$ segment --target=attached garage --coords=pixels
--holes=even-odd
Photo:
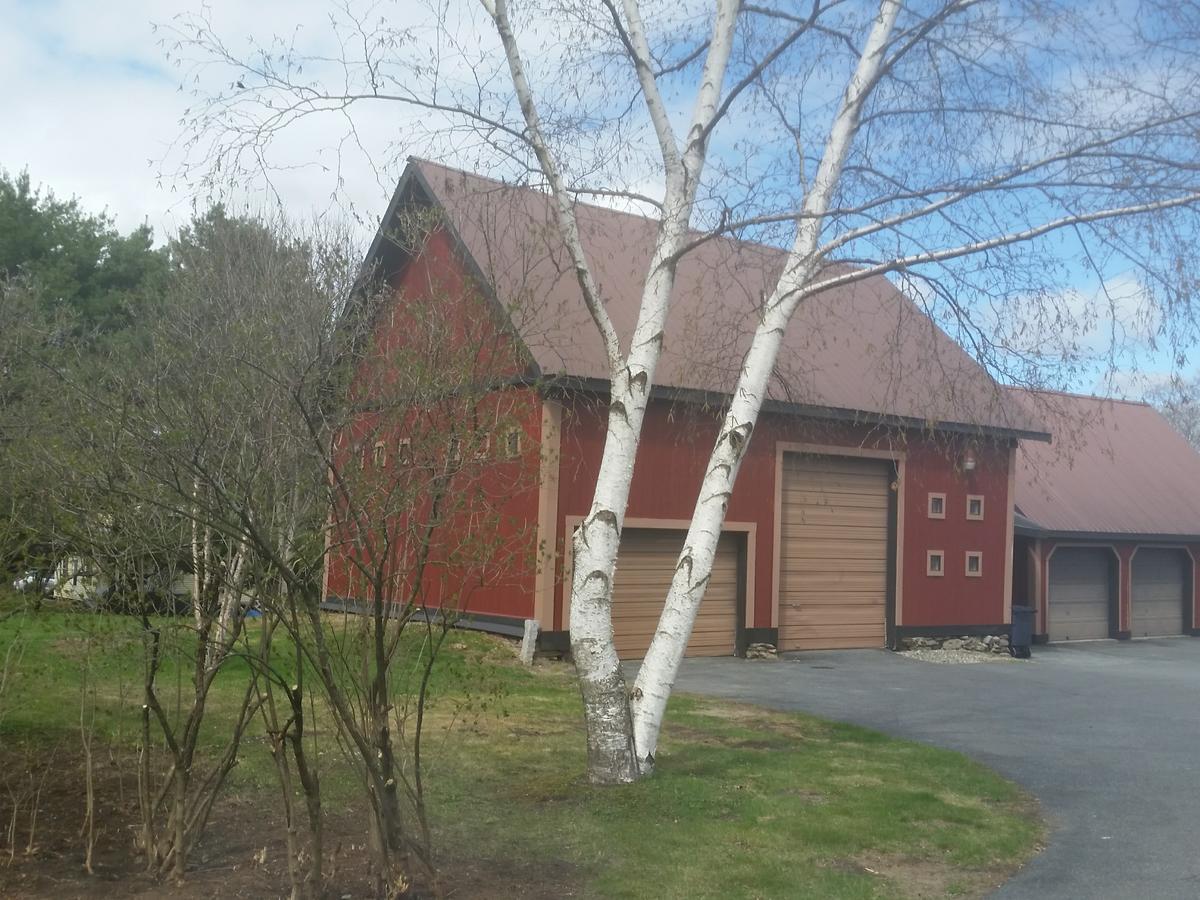
[[[622,659],[639,659],[644,657],[654,635],[685,535],[683,530],[627,528],[623,533],[615,577],[612,615],[616,649]],[[735,654],[739,603],[739,534],[724,534],[720,539],[711,579],[685,653],[690,656],[721,656]]]
[[[886,637],[888,574],[890,484],[893,477],[893,464],[883,460],[785,454],[783,461],[780,507],[779,647],[783,650],[884,647]]]
[[[1134,637],[1182,635],[1187,624],[1185,620],[1185,597],[1191,597],[1186,554],[1177,550],[1146,548],[1139,548],[1132,560],[1131,630]]]
[[[1060,547],[1050,556],[1048,586],[1048,640],[1055,641],[1104,639],[1111,637],[1110,612],[1112,606],[1114,556],[1108,548]]]

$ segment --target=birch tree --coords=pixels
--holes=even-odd
[[[646,0],[510,2],[480,0],[481,8],[453,2],[381,19],[346,4],[332,17],[331,50],[302,49],[292,40],[233,46],[205,14],[173,23],[163,43],[200,84],[179,150],[181,175],[205,186],[271,174],[280,137],[309,116],[330,115],[344,123],[349,144],[368,152],[361,130],[377,116],[402,128],[408,148],[477,163],[499,159],[512,179],[532,183],[552,197],[558,232],[611,369],[606,442],[590,511],[572,537],[571,644],[583,696],[590,777],[598,783],[628,783],[652,771],[666,704],[707,583],[726,509],[776,366],[781,341],[798,308],[863,279],[887,275],[913,291],[928,313],[1006,381],[1044,383],[1100,365],[1080,335],[1112,312],[1105,281],[1117,274],[1135,277],[1158,315],[1154,338],[1181,346],[1193,337],[1191,256],[1200,190],[1196,136],[1200,119],[1196,4],[1073,4],[1039,0],[1002,4],[980,0],[817,0],[803,4],[720,0],[683,7]],[[778,281],[761,299],[750,345],[726,404],[656,634],[634,684],[627,685],[612,644],[612,587],[632,474],[681,258],[715,236],[749,237],[787,250]],[[653,209],[658,226],[633,332],[621,335],[610,320],[577,220],[580,197]],[[1082,279],[1101,285],[1081,308],[1072,286]],[[1107,361],[1123,352],[1114,329]]]

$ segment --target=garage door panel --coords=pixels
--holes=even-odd
[[[791,509],[782,517],[782,521],[789,526],[796,526],[853,528],[862,529],[868,533],[878,529],[882,525],[886,530],[886,506],[882,511],[877,509],[834,507],[809,507],[802,510]]]
[[[614,581],[612,617],[616,648],[620,658],[633,659],[644,657],[653,638],[685,536],[684,530],[631,529],[623,532]],[[732,533],[720,537],[713,571],[685,653],[690,656],[732,655],[735,650],[737,628],[738,568],[738,537]]]
[[[1064,547],[1056,550],[1050,559],[1048,609],[1049,616],[1048,635],[1050,640],[1078,640],[1110,638],[1111,551],[1101,548]]]
[[[803,545],[809,540],[822,540],[834,542],[831,553],[841,554],[844,548],[849,551],[848,545],[853,544],[862,546],[864,550],[869,550],[876,557],[880,551],[886,551],[888,531],[886,524],[870,527],[850,527],[835,525],[817,525],[790,523],[785,520],[782,524],[782,530],[788,543],[783,546],[784,555],[788,556],[802,550]]]
[[[810,568],[805,570],[801,578],[790,572],[784,590],[791,590],[791,582],[796,581],[805,590],[814,592],[848,590],[877,590],[886,586],[886,577],[885,573],[819,570]]]
[[[821,563],[825,568],[829,568],[836,552],[838,563],[848,562],[869,561],[886,566],[886,553],[882,561],[879,554],[881,548],[871,541],[849,543],[815,538],[810,540],[781,543],[781,561],[785,566],[786,571],[792,571],[791,565],[797,561],[811,560]],[[882,544],[886,551],[886,540]]]
[[[780,647],[786,649],[877,647],[885,642],[890,464],[874,460],[786,456],[783,471],[780,548]]]
[[[833,629],[798,628],[792,629],[781,630],[781,640],[787,640],[789,649],[797,650],[844,649],[882,646],[886,639],[885,628],[881,625],[856,629],[844,627]]]
[[[1134,636],[1166,636],[1183,634],[1185,621],[1185,594],[1187,583],[1185,556],[1181,551],[1149,548],[1140,548],[1134,556],[1132,568],[1131,631]]]
[[[882,612],[878,604],[849,602],[835,605],[837,621],[850,625],[878,625]],[[827,624],[832,615],[830,610],[810,605],[789,605],[787,611],[787,626],[823,626]]]
[[[786,504],[799,504],[816,508],[827,507],[840,507],[850,509],[873,510],[887,510],[887,498],[859,492],[817,492],[809,490],[783,491],[781,498]]]

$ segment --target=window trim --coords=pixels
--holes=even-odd
[[[927,517],[931,519],[940,519],[944,520],[946,516],[947,496],[945,492],[930,492],[927,496]],[[941,512],[934,512],[933,505],[935,499],[941,499]]]
[[[504,459],[513,460],[520,458],[522,451],[522,428],[515,426],[505,429],[504,436],[503,453]],[[512,443],[515,438],[515,445]]]
[[[983,521],[985,513],[985,499],[984,495],[976,494],[968,494],[966,497],[966,505],[965,509],[966,515],[966,519],[972,521]],[[977,500],[979,503],[979,514],[974,516],[971,512],[971,506],[972,502]]]
[[[964,556],[964,572],[966,577],[979,578],[983,577],[983,567],[982,563],[983,555],[982,551],[976,550],[967,550]],[[978,567],[976,571],[971,571],[970,564],[972,557],[978,561]]]
[[[927,576],[932,577],[943,577],[945,573],[946,563],[945,551],[941,550],[927,550]],[[933,561],[935,557],[939,559],[939,568],[935,570],[933,566]]]

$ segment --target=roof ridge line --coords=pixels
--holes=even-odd
[[[1154,408],[1152,404],[1144,400],[1132,400],[1124,398],[1046,388],[1032,388],[1015,385],[1002,385],[1004,389],[1015,393],[1032,394],[1046,394],[1065,397],[1116,403]]]

